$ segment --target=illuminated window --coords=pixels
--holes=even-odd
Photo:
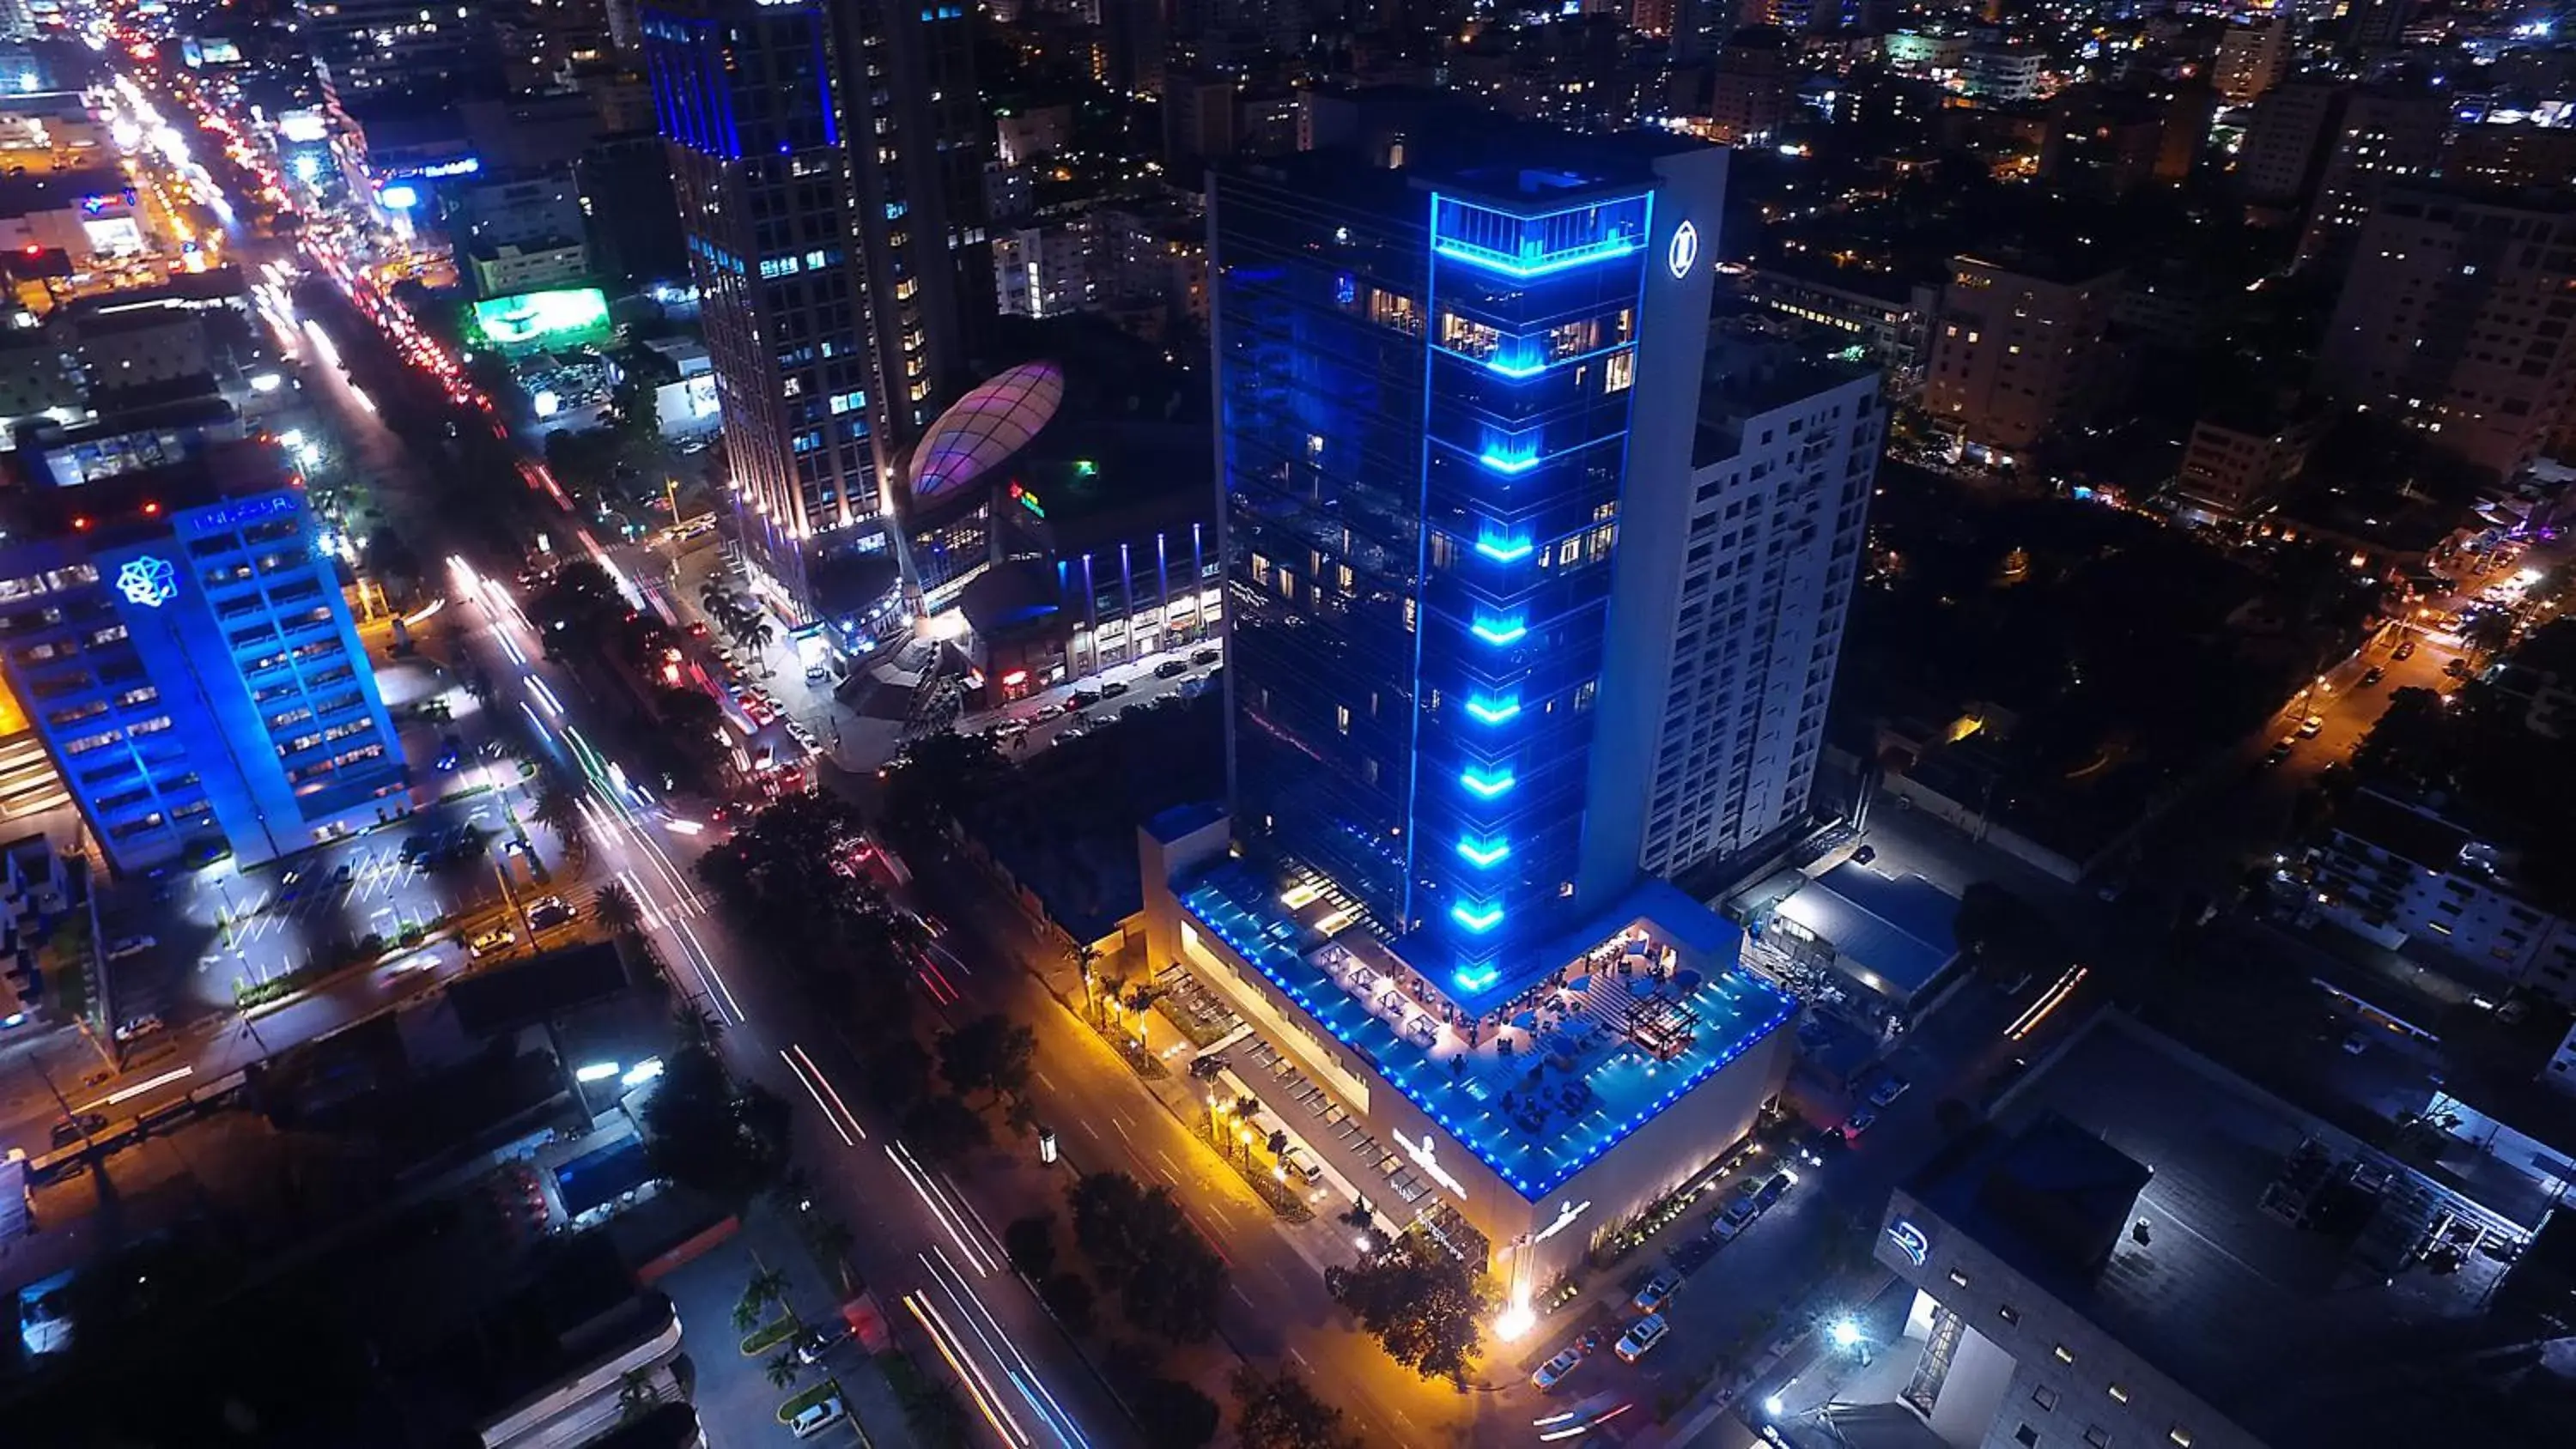
[[[2061,1344],[2054,1347],[2054,1356],[2062,1363],[2071,1364],[2075,1361],[2072,1352],[2065,1346]]]
[[[2129,1401],[2130,1395],[2124,1387],[2116,1383],[2108,1386],[2107,1391],[2110,1397],[2116,1402],[2125,1404]]]
[[[1634,353],[1623,352],[1611,356],[1606,362],[1604,385],[1604,393],[1615,393],[1627,390],[1634,385]]]
[[[1335,710],[1337,726],[1340,733],[1347,735],[1350,730],[1352,717],[1350,709],[1345,705],[1336,705]]]
[[[1969,1279],[1963,1272],[1954,1268],[1948,1272],[1949,1279],[1955,1286],[1963,1288],[1968,1287]]]

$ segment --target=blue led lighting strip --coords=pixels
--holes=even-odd
[[[1464,243],[1443,240],[1435,244],[1434,250],[1442,257],[1521,280],[1533,279],[1633,254],[1641,250],[1641,243],[1633,236],[1607,239],[1532,263],[1526,263]]]

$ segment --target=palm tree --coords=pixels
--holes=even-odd
[[[740,637],[760,661],[764,678],[774,673],[765,651],[776,642],[776,629],[766,618],[753,617],[749,622]]]
[[[638,929],[642,921],[642,913],[633,893],[621,882],[610,882],[600,887],[595,895],[592,908],[595,921],[616,936],[630,935]]]
[[[559,778],[551,778],[541,789],[530,809],[530,819],[555,832],[563,843],[567,856],[578,856],[587,848],[580,829],[583,822],[578,794]]]
[[[787,1276],[782,1270],[764,1269],[751,1276],[747,1282],[744,1297],[745,1301],[760,1303],[782,1303],[789,1285]]]
[[[792,1386],[801,1374],[803,1366],[799,1363],[792,1349],[783,1349],[764,1362],[764,1374],[774,1387],[783,1390]]]

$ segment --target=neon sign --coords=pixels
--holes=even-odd
[[[1562,1204],[1558,1216],[1548,1227],[1534,1235],[1532,1243],[1545,1242],[1568,1227],[1593,1205],[1587,1200],[1579,1204],[1571,1203]]]
[[[193,515],[190,521],[195,529],[210,531],[239,527],[244,524],[291,513],[296,509],[296,501],[291,494],[276,493],[238,503],[210,508]]]
[[[1884,1234],[1915,1267],[1924,1267],[1928,1256],[1928,1238],[1917,1226],[1906,1220],[1896,1220],[1887,1227]]]
[[[1693,222],[1684,220],[1675,231],[1668,246],[1667,261],[1668,270],[1676,280],[1686,279],[1695,264],[1699,251],[1699,236]]]
[[[128,600],[140,606],[157,609],[175,597],[177,590],[175,569],[167,560],[151,556],[140,556],[127,561],[117,575],[117,587]]]
[[[1015,481],[1009,488],[1009,496],[1030,513],[1042,520],[1047,516],[1038,496]]]

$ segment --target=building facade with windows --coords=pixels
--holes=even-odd
[[[644,9],[641,30],[694,281],[699,291],[735,484],[746,574],[754,592],[793,624],[805,624],[869,602],[823,597],[810,565],[838,550],[879,551],[889,454],[918,435],[939,410],[941,389],[963,346],[958,298],[989,294],[989,274],[973,292],[960,291],[960,267],[987,267],[963,8],[756,3],[751,0],[676,0]]]
[[[1228,167],[1211,181],[1211,277],[1228,645],[1230,813],[1158,824],[1145,845],[1147,939],[1156,961],[1181,962],[1347,1117],[1312,1144],[1348,1193],[1505,1275],[1514,1308],[1580,1258],[1590,1242],[1689,1177],[1747,1129],[1784,1074],[1789,999],[1740,971],[1734,928],[1651,873],[1649,812],[1694,509],[1714,260],[1727,152],[1670,135],[1580,136],[1481,118],[1412,127],[1391,168],[1330,151]]]
[[[1676,878],[1706,861],[1738,858],[1806,822],[1882,441],[1879,374],[1869,368],[1816,361],[1807,348],[1733,329],[1711,346],[1705,369],[1682,573],[1670,622],[1655,632],[1672,643],[1663,710],[1658,720],[1642,866],[1655,874]]]
[[[18,501],[0,571],[0,666],[111,864],[121,873],[211,857],[225,848],[250,865],[386,820],[408,808],[407,777],[398,742],[330,561],[316,549],[303,495],[267,444],[222,445],[175,467],[125,474],[76,487],[40,487]]]

